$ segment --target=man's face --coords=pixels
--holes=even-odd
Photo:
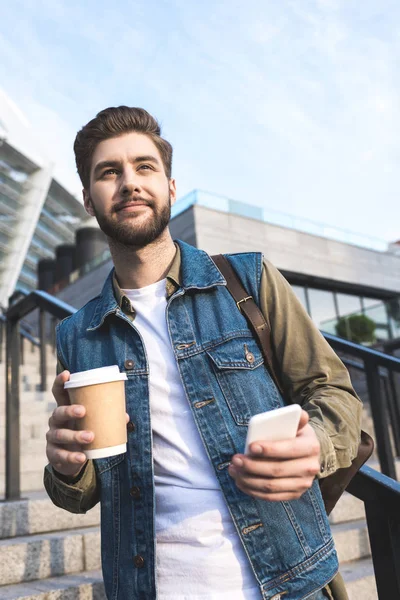
[[[146,135],[132,132],[100,142],[97,146],[93,156],[90,177],[90,189],[83,192],[86,211],[97,218],[100,227],[107,236],[123,245],[141,248],[156,240],[166,228],[170,219],[170,208],[176,197],[175,180],[167,178],[159,151],[151,139]]]

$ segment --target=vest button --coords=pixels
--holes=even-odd
[[[130,420],[127,424],[127,429],[128,433],[130,433],[134,431],[135,429],[135,424],[131,421]]]
[[[255,359],[254,355],[250,352],[247,352],[245,356],[246,360],[251,364],[254,363]]]
[[[139,499],[141,494],[140,492],[140,488],[137,486],[133,486],[130,491],[130,493],[131,497],[135,499]]]
[[[136,555],[133,559],[134,566],[138,568],[142,568],[144,565],[144,561],[145,563],[143,556],[139,555]]]
[[[132,359],[128,359],[124,361],[124,366],[126,370],[132,370],[134,367],[134,361]]]

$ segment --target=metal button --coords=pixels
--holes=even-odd
[[[250,363],[254,363],[255,359],[254,355],[250,352],[247,352],[245,356],[246,360]]]
[[[133,486],[130,491],[130,493],[131,497],[135,499],[139,499],[141,494],[140,489],[138,486]]]
[[[127,429],[128,433],[132,433],[131,432],[135,431],[135,424],[131,421],[130,420],[127,424]]]
[[[138,568],[142,568],[144,565],[144,561],[145,563],[143,556],[139,555],[136,555],[133,559],[134,566]]]
[[[124,361],[124,366],[126,370],[132,370],[134,367],[134,361],[132,359],[128,359]]]

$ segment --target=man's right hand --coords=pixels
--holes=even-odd
[[[80,431],[76,421],[85,416],[85,407],[80,405],[71,405],[69,398],[68,393],[64,388],[64,383],[69,380],[70,372],[65,370],[56,377],[52,388],[52,392],[57,403],[57,406],[49,420],[49,429],[46,435],[47,443],[46,452],[49,462],[56,471],[64,476],[73,478],[77,476],[87,461],[86,457],[82,450],[84,446],[93,441],[94,437],[94,433],[90,431]]]

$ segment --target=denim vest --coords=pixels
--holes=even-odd
[[[336,551],[317,482],[298,500],[285,502],[270,502],[254,499],[238,490],[227,469],[232,456],[244,449],[247,426],[252,415],[281,406],[283,401],[265,367],[262,355],[243,316],[226,288],[226,282],[207,254],[179,241],[181,252],[181,286],[168,298],[166,316],[171,342],[189,405],[260,590],[260,598],[292,600],[304,599],[333,579],[338,569]],[[114,297],[111,272],[100,295],[58,325],[57,338],[59,356],[65,366],[72,372],[116,364],[127,374],[126,391],[127,410],[135,427],[128,435],[128,453],[94,461],[101,492],[102,566],[108,600],[154,600],[157,596],[155,569],[155,512],[151,421],[148,384],[149,370],[145,346],[135,326],[122,312]],[[258,305],[262,265],[261,253],[231,254],[229,259]]]

